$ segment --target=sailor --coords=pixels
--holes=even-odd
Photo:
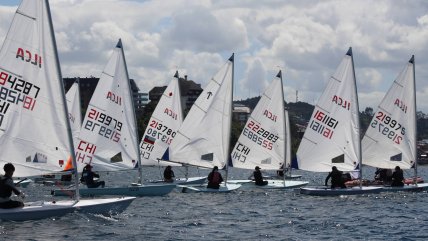
[[[392,175],[392,181],[391,186],[396,186],[401,187],[399,186],[404,186],[403,180],[404,180],[403,172],[398,165],[397,167],[396,165],[395,170]]]
[[[346,188],[343,177],[342,176],[342,172],[338,170],[336,166],[334,166],[333,165],[332,170],[326,178],[325,181],[325,186],[329,185],[328,184],[328,181],[331,177],[331,189],[339,187],[340,188]]]
[[[12,178],[15,170],[14,164],[8,163],[4,165],[4,167],[5,174],[0,180],[0,208],[12,208],[23,207],[24,203],[20,201],[11,200],[10,198],[12,194],[12,191],[16,195],[22,198],[26,198],[25,197],[24,193],[20,191],[16,188]]]
[[[260,186],[264,186],[268,184],[268,181],[264,181],[263,178],[262,174],[260,170],[261,169],[258,165],[257,167],[256,165],[255,170],[253,173],[254,178],[255,182],[255,185]]]
[[[207,188],[218,189],[219,189],[221,181],[222,183],[223,181],[222,175],[218,172],[218,167],[216,166],[214,166],[213,170],[210,172],[207,179],[208,179],[208,183]]]
[[[165,169],[163,174],[164,178],[164,181],[169,183],[174,182],[174,179],[175,175],[173,171],[171,166],[169,164]]]
[[[84,181],[88,188],[97,188],[101,186],[103,189],[105,186],[105,182],[103,181],[95,181],[94,178],[99,178],[100,176],[96,173],[92,171],[92,166],[89,164],[87,164],[84,168],[83,173],[82,171],[82,176],[81,180]]]

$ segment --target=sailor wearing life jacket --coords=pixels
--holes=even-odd
[[[0,208],[13,208],[22,207],[24,206],[23,202],[19,201],[11,200],[10,197],[12,196],[12,192],[21,197],[21,198],[25,198],[25,195],[20,191],[16,188],[12,178],[15,168],[12,163],[8,163],[4,165],[4,168],[5,174],[0,180]]]
[[[213,170],[210,172],[207,179],[208,179],[208,183],[207,188],[218,189],[219,189],[221,181],[222,183],[223,181],[222,175],[218,172],[218,167],[216,166],[214,166]]]

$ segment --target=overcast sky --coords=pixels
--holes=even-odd
[[[297,89],[299,100],[314,104],[349,47],[353,48],[360,106],[360,111],[369,106],[375,108],[395,78],[414,53],[416,61],[417,108],[428,114],[428,1],[420,0],[335,1],[289,0],[256,1],[238,0],[180,0],[140,1],[110,0],[51,0],[50,3],[63,77],[76,77],[99,76],[120,37],[123,42],[130,78],[135,79],[142,92],[148,92],[152,87],[168,84],[177,68],[181,76],[185,75],[204,87],[207,82],[225,62],[231,54],[235,52],[235,100],[259,95],[273,78],[281,67],[283,71],[285,98],[287,102],[295,102]],[[3,41],[19,1],[13,0],[2,0],[0,8],[0,41]]]

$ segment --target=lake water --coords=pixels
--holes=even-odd
[[[0,222],[0,240],[177,240],[346,240],[428,240],[428,196],[427,192],[413,193],[389,193],[353,196],[329,197],[315,197],[296,194],[291,190],[257,190],[249,191],[239,190],[231,193],[182,193],[175,191],[166,196],[137,198],[124,213],[110,217],[77,213],[69,214],[60,218],[21,222]],[[28,201],[43,200],[53,200],[48,191],[53,188],[32,184],[28,188],[22,189],[28,196]],[[114,183],[123,184],[136,180],[136,174],[132,172],[101,174],[110,186]],[[301,174],[312,185],[323,184],[326,174],[295,171],[294,174]],[[144,179],[158,179],[162,170],[149,167],[145,172]],[[250,171],[232,169],[229,173],[231,178],[247,178]],[[418,169],[421,176],[428,181],[428,167],[423,166]],[[373,178],[374,168],[365,168],[364,178]],[[191,171],[194,176],[206,175],[209,170]],[[174,168],[177,177],[182,175],[180,168]],[[411,176],[413,172],[407,171],[405,176]]]

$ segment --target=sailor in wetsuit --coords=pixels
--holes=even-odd
[[[81,180],[84,181],[88,188],[98,188],[100,185],[103,189],[105,186],[105,182],[103,181],[96,181],[95,182],[94,177],[99,178],[99,175],[96,173],[92,171],[92,166],[89,164],[87,164],[84,169],[82,173],[82,177]]]
[[[257,167],[256,165],[255,170],[253,173],[254,178],[255,182],[255,185],[260,186],[264,186],[268,184],[268,181],[264,181],[263,178],[262,174],[260,170],[261,169],[258,165]]]
[[[395,170],[392,175],[392,181],[391,186],[395,186],[400,187],[404,186],[404,181],[403,183],[404,177],[403,172],[399,166],[397,166],[396,165]]]
[[[325,180],[325,186],[329,185],[328,184],[328,180],[330,179],[331,176],[331,189],[339,187],[340,188],[346,188],[342,175],[342,172],[338,170],[336,166],[333,166],[332,168],[332,172],[329,173]]]
[[[218,171],[218,167],[216,166],[214,166],[213,170],[210,172],[207,179],[208,179],[208,183],[207,188],[218,189],[219,189],[220,185],[220,184],[223,180],[222,176]]]
[[[21,198],[25,198],[25,195],[15,187],[12,177],[14,173],[15,169],[14,165],[10,163],[8,163],[4,165],[4,168],[5,174],[0,180],[0,208],[13,208],[22,207],[24,206],[23,202],[19,201],[11,200],[10,198],[12,194],[12,192],[21,197]]]
[[[174,182],[174,179],[175,175],[173,171],[171,166],[169,164],[165,169],[163,174],[164,178],[164,181],[169,183]]]

